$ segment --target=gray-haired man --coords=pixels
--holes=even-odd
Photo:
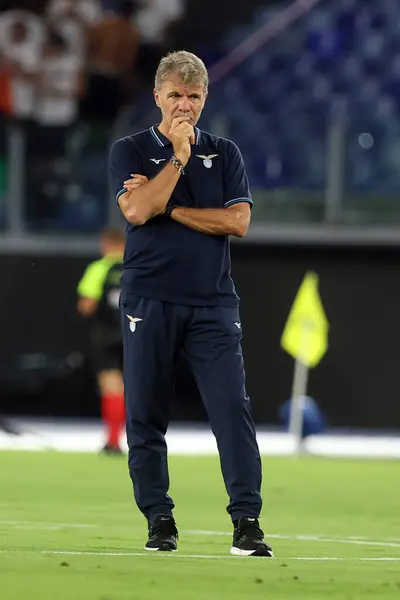
[[[127,235],[122,282],[121,309],[124,345],[124,374],[130,473],[137,505],[148,520],[150,530],[146,550],[176,550],[178,534],[172,512],[174,505],[168,494],[169,482],[165,436],[169,418],[169,399],[172,391],[174,365],[181,351],[185,353],[201,394],[218,446],[223,476],[230,500],[227,510],[235,527],[231,553],[241,555],[274,556],[257,521],[261,510],[261,462],[245,382],[238,298],[230,274],[229,235],[244,237],[248,228],[252,203],[247,177],[240,151],[233,142],[199,130],[196,126],[207,98],[208,74],[203,62],[195,55],[182,51],[171,53],[162,59],[156,74],[154,96],[162,115],[161,123],[146,131],[118,140],[111,149],[110,166],[112,183],[121,210],[127,221]]]

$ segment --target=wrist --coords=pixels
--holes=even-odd
[[[173,156],[178,160],[179,160],[183,167],[185,167],[188,162],[189,158],[188,156],[181,152],[175,152],[175,150]]]
[[[164,216],[168,218],[170,218],[173,210],[177,208],[177,205],[173,204],[167,204],[167,205],[164,212]]]

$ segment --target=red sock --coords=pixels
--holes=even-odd
[[[106,427],[107,439],[107,444],[113,446],[119,446],[119,439],[121,430],[125,422],[125,414],[124,395],[117,393],[107,393],[101,399],[101,413],[102,419]]]

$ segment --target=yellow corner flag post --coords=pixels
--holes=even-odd
[[[318,290],[318,276],[312,272],[307,272],[295,298],[284,329],[281,340],[281,345],[295,360],[295,365],[292,391],[289,432],[294,436],[297,454],[301,451],[302,443],[303,413],[302,408],[302,398],[306,395],[309,369],[317,366],[328,348],[328,330],[329,326]]]

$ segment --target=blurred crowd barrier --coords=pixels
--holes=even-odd
[[[213,23],[209,23],[210,0],[195,4],[186,0],[53,0],[31,3],[27,0],[0,12],[0,228],[5,234],[96,234],[104,225],[119,218],[109,189],[107,165],[109,146],[115,138],[140,130],[157,121],[151,93],[154,71],[161,55],[169,49],[184,47],[199,54],[210,67],[267,23],[279,23],[280,14],[295,1],[254,1],[234,6],[223,0],[213,7]],[[396,225],[400,223],[398,196],[400,189],[400,59],[400,20],[397,0],[338,0],[333,3],[321,1],[300,18],[257,47],[250,56],[214,82],[199,126],[235,140],[243,152],[256,202],[253,212],[253,226],[268,227],[272,224],[356,226]]]

